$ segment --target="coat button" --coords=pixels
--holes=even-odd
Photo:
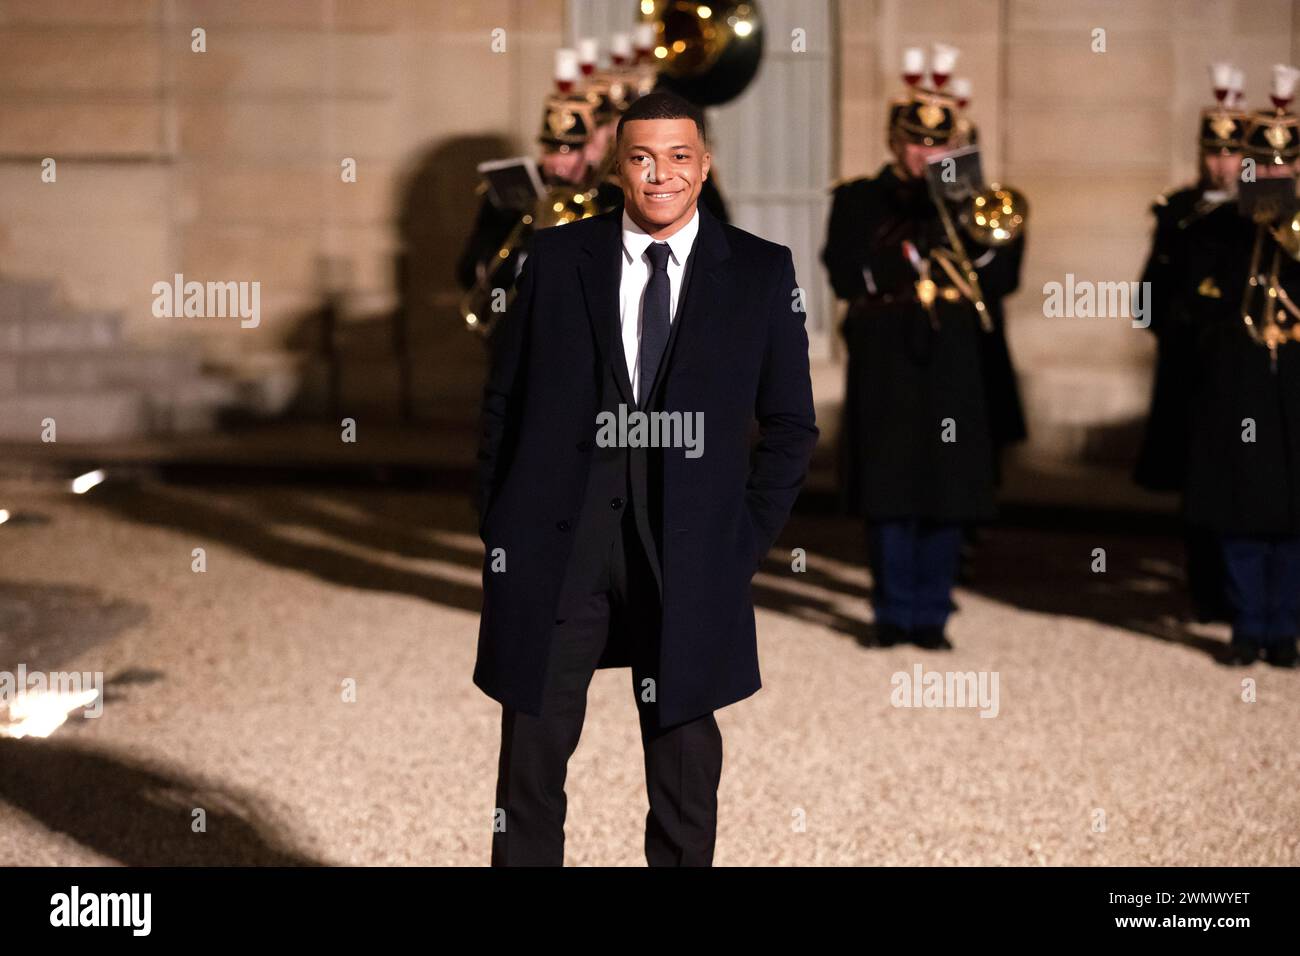
[[[610,507],[614,510],[618,510],[622,508],[625,503],[623,497],[615,497],[610,500]]]
[[[566,532],[570,530],[570,522],[566,520],[562,520],[556,523],[556,529],[562,532]]]

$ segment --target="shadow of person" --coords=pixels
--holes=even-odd
[[[128,629],[136,627],[148,620],[149,608],[143,604],[106,595],[101,590],[88,586],[28,581],[0,580],[0,669],[13,670],[22,661],[29,672],[51,671]]]
[[[1193,648],[1221,661],[1229,651],[1224,641],[1190,630],[1185,622],[1188,610],[1181,542],[1165,519],[1148,520],[1126,515],[1105,516],[1080,512],[1073,515],[1043,513],[1021,516],[1019,523],[990,526],[982,532],[974,562],[976,573],[964,586],[974,593],[1032,612],[1090,620],[1158,640]]]
[[[1175,521],[1166,515],[1133,515],[1088,509],[1007,508],[1003,522],[982,527],[973,561],[973,574],[960,585],[966,591],[1030,612],[1091,620],[1147,638],[1189,647],[1223,662],[1230,651],[1225,641],[1189,629],[1182,542]],[[755,605],[845,634],[866,647],[880,646],[871,620],[870,587],[846,571],[866,563],[861,521],[841,515],[826,502],[811,496],[800,502],[775,547],[765,559],[752,588]],[[806,572],[793,572],[789,561],[793,548],[803,548],[811,558]],[[1093,571],[1095,548],[1104,551],[1105,571]]]
[[[453,136],[429,141],[406,157],[391,198],[395,234],[388,282],[378,282],[347,252],[316,259],[314,301],[289,319],[283,344],[301,360],[300,378],[280,400],[278,413],[225,412],[221,419],[223,427],[240,426],[269,417],[317,420],[364,412],[371,421],[462,421],[475,416],[487,362],[482,339],[468,330],[459,312],[458,261],[475,226],[480,201],[478,164],[519,154],[525,150],[499,135]],[[464,447],[465,461],[472,461],[473,447]]]
[[[418,358],[408,369],[411,405],[431,409],[433,419],[477,419],[479,398],[486,373],[486,352],[482,338],[468,330],[460,311],[462,260],[476,230],[481,202],[479,163],[519,155],[526,150],[499,135],[458,136],[431,142],[412,160],[395,201],[397,242],[393,272],[399,300],[395,324],[405,355]]]
[[[312,527],[335,537],[406,558],[443,561],[477,569],[481,567],[483,552],[477,540],[477,525],[472,508],[457,498],[454,507],[450,497],[427,494],[394,494],[379,490],[357,496],[324,489],[305,497],[299,490],[269,488],[257,494],[260,511],[275,520]],[[433,539],[420,532],[429,529],[453,533],[471,540],[473,544],[457,545]]]
[[[477,613],[481,608],[481,587],[476,583],[395,566],[359,552],[344,550],[352,545],[347,537],[328,542],[308,541],[277,529],[286,519],[273,508],[258,507],[255,492],[246,511],[204,500],[200,494],[184,494],[165,485],[114,483],[100,488],[86,500],[95,506],[132,521],[192,533],[198,541],[219,541],[267,563],[311,574],[324,581],[343,586],[405,594],[453,608]],[[418,556],[435,558],[474,568],[481,567],[481,551],[431,544]],[[349,534],[355,523],[327,522],[317,530]],[[321,522],[321,516],[302,508],[293,510],[292,516],[305,522]],[[373,547],[386,547],[387,535],[377,531],[368,541]],[[415,550],[408,542],[398,548],[399,553],[410,554]]]
[[[127,866],[325,866],[297,849],[275,833],[280,827],[255,795],[155,768],[63,740],[0,740],[0,799],[23,811],[49,829],[67,835],[85,847]],[[204,810],[206,832],[193,832],[194,811]]]
[[[860,524],[829,511],[821,501],[810,500],[797,506],[772,549],[763,559],[751,590],[756,607],[772,611],[843,634],[866,646],[872,646],[871,626],[867,618],[871,591],[863,575],[858,573],[863,557]],[[794,570],[796,549],[802,551],[802,570]],[[856,608],[863,616],[846,612],[846,602],[850,610]]]

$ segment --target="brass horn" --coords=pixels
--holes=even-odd
[[[1269,350],[1271,371],[1276,372],[1278,348],[1290,342],[1300,342],[1300,306],[1293,302],[1279,278],[1280,256],[1284,252],[1293,259],[1300,260],[1300,210],[1285,218],[1270,222],[1256,213],[1256,235],[1252,251],[1247,281],[1243,291],[1240,315],[1247,332],[1254,341]],[[1264,237],[1266,232],[1275,240],[1268,269],[1263,268]]]
[[[523,216],[508,235],[494,257],[481,266],[477,283],[461,297],[460,312],[468,329],[485,336],[490,335],[499,316],[514,298],[513,275],[505,276],[500,272],[521,249],[526,249],[535,231],[587,218],[607,211],[598,204],[599,184],[587,186],[564,184],[551,187],[545,195],[539,198],[532,212]],[[498,296],[498,290],[504,293],[504,299]]]
[[[660,78],[663,86],[700,106],[720,105],[740,95],[753,79],[761,63],[763,43],[762,21],[755,0],[715,0],[711,3],[692,0],[655,0],[650,16],[656,27],[655,56],[660,65]],[[643,10],[650,4],[643,1]]]
[[[1004,246],[1014,241],[1022,231],[1028,215],[1028,203],[1024,196],[1016,189],[995,183],[972,194],[959,215],[960,220],[967,234],[983,245],[995,247]]]

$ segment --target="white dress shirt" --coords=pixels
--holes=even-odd
[[[639,350],[642,326],[643,295],[653,270],[645,251],[655,239],[634,223],[625,210],[622,219],[622,236],[623,256],[619,306],[622,344],[634,397],[640,402]],[[689,221],[665,241],[671,249],[667,269],[670,282],[670,324],[675,318],[686,264],[699,227],[698,207]]]

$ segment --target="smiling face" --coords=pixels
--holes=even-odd
[[[698,128],[690,118],[633,120],[625,123],[618,144],[618,174],[625,198],[625,208],[630,218],[655,239],[665,239],[686,224],[694,214],[700,192],[710,167],[711,157],[700,139]]]

